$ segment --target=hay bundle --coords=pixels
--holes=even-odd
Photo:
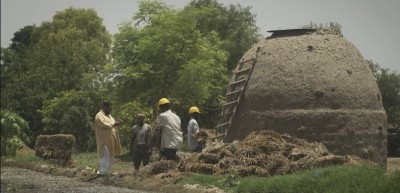
[[[154,175],[157,174],[164,173],[174,169],[177,167],[178,163],[172,160],[160,160],[160,161],[152,163],[149,167],[150,167],[150,174]]]
[[[309,149],[305,149],[300,147],[295,147],[297,148],[293,148],[287,157],[290,161],[297,161],[304,158],[308,156],[309,157],[317,157],[317,154],[313,151]]]
[[[204,163],[213,164],[217,164],[219,161],[220,157],[216,154],[206,153],[202,153],[204,154],[200,154],[198,158],[198,161]]]
[[[346,160],[345,157],[331,154],[331,155],[324,156],[322,157],[316,158],[315,163],[315,165],[319,166],[336,165],[340,165],[344,164]]]
[[[281,155],[275,155],[268,158],[270,159],[267,163],[266,169],[270,172],[268,173],[272,175],[281,174],[285,174],[289,172],[291,168],[290,167],[290,162],[285,156]]]
[[[242,167],[236,167],[233,171],[238,173],[239,175],[243,177],[244,176],[256,175],[261,176],[267,176],[269,175],[269,171],[261,167],[257,166],[246,166]]]
[[[190,172],[206,174],[212,174],[217,173],[219,172],[217,168],[214,164],[200,163],[195,162],[193,163],[188,163],[184,166],[180,168],[181,170]]]
[[[189,173],[183,173],[176,171],[169,171],[166,173],[161,173],[156,175],[155,178],[159,180],[160,181],[165,181],[169,183],[175,183],[180,180],[187,176],[189,176]]]
[[[42,135],[38,136],[35,147],[36,151],[35,152],[36,155],[42,158],[61,165],[70,164],[71,162],[71,158],[74,146],[75,146],[75,138],[73,135],[67,134],[58,134],[56,135]]]
[[[160,149],[161,145],[161,138],[162,130],[160,128],[156,128],[154,126],[150,133],[149,143],[150,147],[155,147],[159,149]]]
[[[205,131],[202,128],[195,136],[196,141],[201,144],[203,148],[206,146],[208,138],[209,138],[209,134]]]
[[[218,163],[218,167],[222,170],[223,170],[223,171],[228,169],[229,168],[233,165],[238,165],[239,161],[237,159],[229,157],[225,157],[221,159]]]

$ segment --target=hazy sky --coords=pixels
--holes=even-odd
[[[240,4],[243,6],[252,6],[251,12],[256,14],[257,25],[264,36],[269,36],[268,30],[294,28],[310,23],[311,21],[315,23],[322,23],[337,22],[342,25],[342,32],[344,36],[357,47],[365,59],[369,59],[376,62],[381,66],[400,72],[400,64],[399,60],[400,52],[400,11],[400,0],[218,0],[225,5],[234,4]],[[138,10],[138,0],[1,0],[1,47],[8,47],[14,32],[25,26],[34,24],[39,25],[44,21],[51,21],[53,16],[57,11],[61,11],[71,6],[77,8],[91,8],[95,9],[110,33],[114,34],[118,32],[118,24],[131,18]],[[177,8],[181,8],[191,0],[164,0],[165,3]]]

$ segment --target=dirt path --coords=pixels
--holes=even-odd
[[[129,189],[114,187],[116,186],[108,186],[99,184],[91,183],[80,182],[68,177],[47,175],[40,172],[36,172],[31,170],[19,168],[9,167],[1,166],[1,192],[35,193],[41,193],[43,192],[52,193],[109,193],[113,192],[120,193],[151,193],[149,192]]]

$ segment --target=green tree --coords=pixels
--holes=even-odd
[[[180,10],[174,9],[159,1],[141,1],[139,8],[139,12],[134,16],[132,21],[126,22],[121,25],[119,33],[114,36],[113,56],[115,67],[115,87],[118,91],[119,101],[123,103],[138,100],[142,105],[154,107],[157,100],[162,97],[168,97],[173,103],[179,114],[187,115],[187,109],[194,104],[205,110],[203,116],[215,117],[216,110],[223,101],[223,95],[230,76],[229,71],[235,67],[237,62],[248,49],[259,40],[260,36],[255,25],[255,16],[251,14],[249,7],[234,6],[226,7],[216,1],[205,1],[201,0],[192,2]],[[208,119],[207,123],[212,123],[213,119]],[[155,107],[152,112],[156,112]]]
[[[74,135],[76,140],[76,148],[80,151],[90,151],[95,149],[95,136],[93,124],[95,115],[99,110],[103,100],[99,93],[92,91],[70,91],[62,93],[59,97],[52,98],[52,100],[46,101],[43,107],[40,111],[43,115],[43,122],[45,125],[44,130],[44,134],[56,134],[61,133]]]
[[[120,29],[120,33],[116,34],[113,52],[113,56],[119,75],[116,79],[119,84],[121,100],[128,102],[137,99],[143,104],[153,106],[158,99],[162,97],[169,97],[177,104],[183,105],[194,104],[204,104],[211,96],[216,97],[222,93],[223,88],[227,81],[227,73],[226,69],[227,53],[222,47],[223,42],[219,39],[218,35],[215,31],[208,34],[202,34],[197,28],[197,14],[194,12],[172,10],[158,2],[152,2],[161,12],[156,14],[151,11],[145,11],[144,8],[148,7],[148,1],[143,8],[140,4],[141,14],[149,15],[148,13],[153,14],[150,16],[136,15],[134,21],[130,23],[125,23]],[[152,18],[150,22],[146,20],[146,26],[141,21],[148,17]],[[217,85],[214,83],[224,83]],[[159,7],[165,7],[161,10]]]
[[[228,72],[234,69],[240,59],[244,54],[249,49],[262,38],[259,29],[256,25],[256,15],[251,13],[251,7],[243,7],[240,5],[233,5],[225,6],[216,0],[192,0],[182,11],[195,12],[198,24],[197,29],[203,34],[208,34],[214,31],[218,33],[218,36],[223,42],[222,48],[229,53],[227,64]]]
[[[144,123],[151,124],[153,112],[152,108],[149,106],[145,106],[137,101],[133,101],[131,102],[125,103],[114,109],[112,113],[114,118],[116,118],[123,121],[123,124],[119,127],[118,127],[122,146],[128,148],[130,147],[131,137],[131,132],[133,127],[136,123],[136,117],[138,113],[144,113],[146,118]]]
[[[27,135],[26,136],[26,132],[29,128],[28,123],[22,118],[17,114],[7,110],[2,109],[0,114],[1,118],[1,155],[5,155],[14,156],[16,155],[16,150],[17,150],[23,147],[24,143],[28,143],[29,139]]]
[[[38,110],[42,108],[43,102],[57,96],[62,92],[72,90],[100,90],[99,86],[104,82],[102,71],[103,67],[108,63],[107,56],[109,51],[111,42],[111,37],[102,24],[102,19],[98,17],[96,12],[91,9],[79,9],[69,8],[65,10],[56,13],[51,22],[45,22],[38,26],[28,26],[15,33],[10,48],[2,49],[5,59],[2,58],[2,95],[1,106],[12,110],[18,113],[27,120],[35,136],[42,132],[43,125],[41,121],[42,117]]]
[[[321,31],[325,33],[331,34],[342,35],[342,31],[341,30],[342,28],[340,24],[336,22],[324,23],[317,24],[317,23],[310,22],[309,24],[302,26],[299,28],[313,29],[317,29],[315,30]]]
[[[369,66],[377,81],[378,86],[380,90],[382,98],[383,106],[386,112],[388,119],[389,128],[400,129],[400,74],[397,73],[386,68],[382,68],[376,63],[371,60],[366,60]]]

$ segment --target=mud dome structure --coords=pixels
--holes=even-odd
[[[328,34],[318,31],[307,29],[296,29],[292,30],[277,30],[269,37],[263,40],[246,52],[235,71],[227,91],[227,102],[226,106],[233,105],[233,113],[224,111],[232,114],[227,128],[221,131],[225,133],[224,142],[231,142],[236,139],[242,139],[252,131],[267,129],[289,134],[309,141],[321,142],[334,154],[344,155],[351,154],[380,163],[382,165],[386,165],[387,145],[386,139],[387,133],[387,117],[382,105],[381,95],[376,82],[366,62],[354,45],[340,35]],[[240,81],[240,73],[247,66],[251,69],[241,90],[243,90],[235,103],[228,96],[235,91],[235,84]]]

